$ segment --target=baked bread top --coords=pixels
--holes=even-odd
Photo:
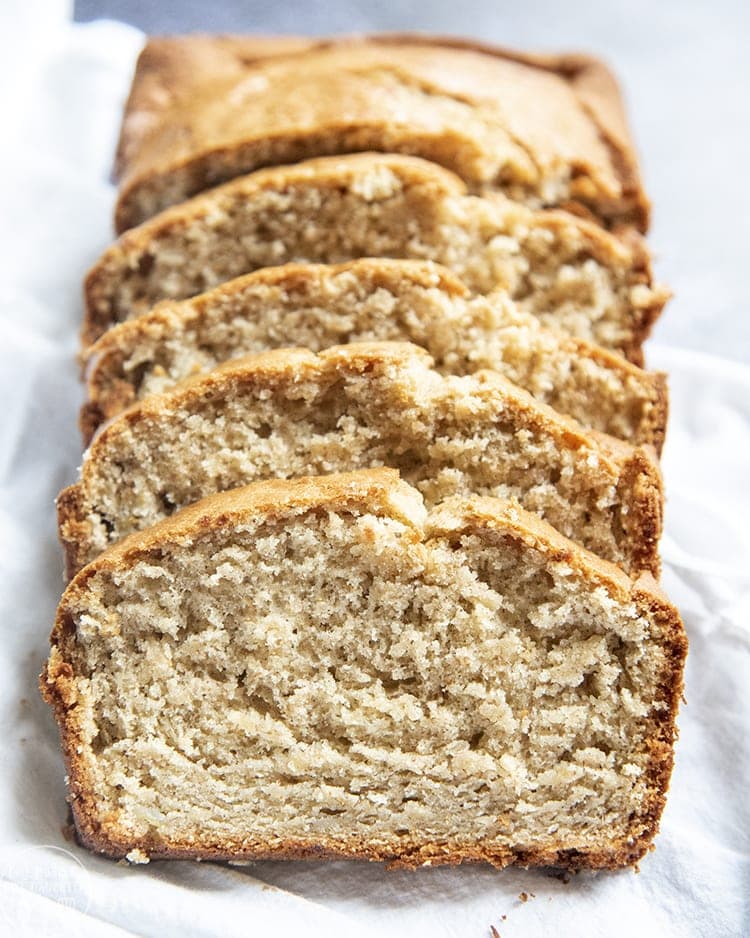
[[[611,869],[640,859],[656,832],[668,785],[686,641],[678,615],[648,575],[631,581],[618,569],[577,547],[540,520],[498,499],[455,498],[426,517],[418,494],[387,469],[332,477],[267,482],[204,500],[111,548],[76,577],[64,594],[53,629],[51,655],[40,683],[61,727],[74,816],[82,842],[96,851],[141,862],[160,857],[244,858],[341,856],[386,859],[406,867],[466,860]]]
[[[369,150],[409,153],[436,161],[461,176],[473,190],[497,189],[534,206],[566,206],[589,214],[610,226],[632,224],[645,231],[649,211],[615,79],[602,63],[584,55],[532,56],[477,43],[424,36],[386,36],[317,40],[290,38],[188,36],[150,39],[140,56],[123,123],[117,161],[122,187],[116,215],[118,232],[203,189],[266,165],[284,163],[315,156]]]

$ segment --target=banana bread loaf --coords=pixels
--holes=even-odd
[[[417,37],[321,40],[189,36],[150,39],[140,57],[123,123],[117,166],[123,182],[115,220],[119,231],[139,223],[163,209],[206,188],[267,165],[289,163],[316,156],[370,150],[412,154],[435,161],[461,176],[474,191],[499,190],[534,207],[565,206],[587,213],[608,225],[647,225],[648,209],[617,86],[604,64],[587,56],[534,57],[475,43]]]

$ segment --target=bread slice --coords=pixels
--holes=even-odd
[[[352,857],[410,867],[467,861],[580,868],[612,868],[634,863],[648,850],[658,826],[669,781],[686,639],[678,614],[647,575],[635,582],[516,506],[496,499],[453,499],[426,519],[417,492],[384,469],[331,477],[261,483],[207,499],[110,549],[76,577],[61,598],[41,687],[60,724],[75,822],[81,842],[96,852],[140,862],[162,857],[229,859]]]
[[[617,86],[604,64],[587,56],[528,56],[477,43],[414,36],[280,41],[276,38],[183,36],[150,39],[140,57],[123,123],[118,159],[122,187],[115,220],[120,231],[206,188],[267,165],[289,163],[316,156],[370,150],[412,154],[435,161],[461,176],[474,190],[497,189],[536,207],[568,205],[589,213],[610,225],[635,224],[645,230],[649,213]]]
[[[113,324],[144,312],[161,299],[183,299],[258,268],[294,261],[336,263],[368,256],[435,260],[459,275],[473,293],[485,294],[499,287],[507,289],[522,309],[569,334],[621,351],[637,361],[641,344],[666,299],[666,293],[652,284],[648,255],[640,239],[634,234],[627,243],[595,225],[563,212],[537,212],[499,196],[483,198],[467,195],[463,182],[435,164],[407,156],[362,154],[325,158],[244,176],[167,211],[123,236],[105,252],[86,278],[83,343],[91,343]]]
[[[667,405],[666,375],[642,371],[615,354],[540,326],[535,316],[520,312],[502,290],[486,297],[471,297],[465,286],[445,269],[430,262],[364,259],[337,266],[294,264],[262,269],[185,301],[163,301],[148,313],[111,328],[91,347],[87,371],[88,400],[81,411],[81,428],[86,444],[102,421],[109,419],[137,400],[169,389],[181,380],[235,358],[273,348],[298,345],[317,351],[343,343],[374,340],[411,341],[428,349],[440,373],[463,375],[485,368],[496,370],[537,398],[586,426],[636,444],[651,444],[660,453],[666,427]]]
[[[142,529],[206,495],[263,479],[321,474],[384,465],[396,467],[434,504],[456,493],[476,492],[513,498],[595,552],[634,571],[659,572],[657,546],[661,528],[662,490],[658,468],[649,451],[603,437],[594,437],[492,371],[465,377],[443,377],[431,369],[429,356],[414,344],[364,343],[335,347],[317,355],[308,351],[284,349],[235,361],[127,410],[98,434],[85,458],[79,482],[61,494],[58,503],[60,533],[71,574],[123,536]]]

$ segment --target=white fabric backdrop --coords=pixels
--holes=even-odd
[[[109,240],[113,190],[107,180],[122,101],[142,37],[134,29],[110,23],[71,27],[64,4],[37,0],[13,11],[11,23],[0,10],[0,79],[5,137],[0,166],[0,246],[2,250],[0,374],[0,822],[0,934],[69,936],[120,935],[335,935],[487,936],[493,924],[504,938],[547,934],[574,935],[734,936],[750,933],[750,628],[750,368],[674,348],[651,347],[650,364],[671,372],[672,419],[664,463],[668,494],[665,585],[683,612],[691,643],[675,773],[657,849],[641,863],[641,873],[582,874],[564,883],[540,871],[495,871],[486,867],[388,872],[380,864],[263,862],[244,868],[166,861],[133,868],[94,857],[64,838],[65,792],[56,728],[35,687],[62,581],[52,502],[59,488],[72,481],[81,453],[75,423],[81,394],[74,363],[82,275]],[[679,316],[679,298],[666,315]],[[521,892],[535,895],[524,904]]]

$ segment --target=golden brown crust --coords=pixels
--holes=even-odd
[[[654,403],[650,415],[650,426],[652,430],[652,437],[650,441],[658,457],[661,457],[665,441],[669,415],[669,396],[668,377],[665,372],[647,372],[653,381],[655,396]]]
[[[184,301],[161,301],[149,312],[111,327],[87,351],[86,374],[87,400],[82,407],[79,420],[84,445],[88,445],[99,425],[120,413],[139,398],[139,382],[148,362],[135,358],[141,363],[133,371],[132,352],[141,345],[153,343],[155,352],[186,330],[192,331],[225,304],[232,303],[238,308],[243,299],[265,289],[279,290],[303,308],[307,303],[325,307],[332,287],[340,276],[351,275],[370,294],[381,288],[397,296],[409,289],[438,290],[448,299],[467,300],[470,295],[465,285],[445,268],[431,262],[366,258],[337,265],[291,263],[271,268],[265,268],[224,283],[214,289]],[[663,445],[666,423],[666,382],[663,374],[645,372],[615,353],[585,341],[560,334],[555,336],[558,349],[574,358],[587,359],[606,369],[621,382],[635,382],[651,406],[639,416],[640,423],[634,427],[631,442],[653,445],[659,454]],[[296,335],[287,335],[283,344],[296,345]],[[540,329],[540,336],[552,336],[551,330]],[[583,414],[574,414],[585,425],[589,425]],[[591,400],[591,410],[596,411],[597,401]]]
[[[117,147],[114,170],[115,177],[121,177],[135,157],[143,139],[152,131],[162,112],[180,90],[193,82],[196,62],[201,62],[201,71],[217,77],[240,78],[243,65],[275,56],[292,54],[309,48],[310,39],[279,36],[260,36],[256,38],[252,52],[242,37],[195,34],[188,37],[150,36],[139,55],[123,116],[123,121]],[[185,54],[185,41],[189,38],[189,54]]]
[[[498,499],[469,497],[437,509],[424,524],[397,509],[398,474],[392,470],[378,469],[321,478],[262,482],[203,500],[152,527],[115,545],[77,575],[69,585],[60,604],[51,637],[51,656],[40,678],[41,693],[53,709],[60,728],[70,787],[70,800],[80,840],[88,848],[111,857],[125,857],[135,849],[150,858],[252,859],[275,858],[293,859],[339,857],[389,861],[392,866],[405,867],[481,861],[500,867],[509,865],[612,869],[636,863],[648,850],[658,829],[671,773],[676,714],[682,692],[682,671],[687,645],[679,615],[647,574],[634,582],[618,569],[567,540],[542,520]],[[555,843],[504,849],[456,843],[431,844],[414,839],[379,839],[375,844],[357,837],[335,842],[329,839],[180,843],[150,837],[133,841],[117,829],[116,820],[101,816],[86,775],[74,671],[65,654],[76,633],[71,609],[84,597],[88,581],[100,571],[123,571],[140,559],[262,515],[271,520],[329,507],[342,511],[386,513],[414,526],[416,538],[459,538],[466,533],[481,533],[513,538],[541,552],[552,562],[564,562],[590,582],[593,588],[602,587],[618,601],[634,601],[639,613],[648,615],[662,632],[665,661],[657,696],[663,707],[653,713],[654,734],[649,744],[651,756],[647,770],[650,794],[643,809],[631,818],[628,833],[608,844],[585,850],[569,849]]]
[[[477,42],[424,35],[386,34],[317,40],[300,38],[183,36],[150,40],[141,54],[124,117],[117,157],[117,170],[124,180],[116,216],[118,232],[141,222],[151,214],[206,187],[263,166],[326,154],[382,149],[426,156],[459,173],[474,187],[520,184],[540,191],[547,185],[546,204],[570,204],[612,225],[648,227],[648,210],[617,84],[604,63],[584,55],[528,55]],[[499,131],[518,152],[516,168],[490,168],[500,155],[481,131],[446,115],[441,125],[440,102],[467,104]],[[390,95],[383,92],[384,73],[421,91],[411,103],[408,118],[389,107]],[[567,200],[551,195],[547,181],[561,173],[569,178]],[[338,101],[346,94],[347,108],[343,117]],[[539,108],[550,109],[546,119]]]
[[[398,180],[403,192],[420,203],[438,206],[443,201],[468,195],[466,186],[456,175],[435,164],[416,157],[393,154],[362,153],[339,157],[322,157],[297,164],[264,169],[233,180],[164,211],[143,224],[124,233],[101,257],[88,273],[84,287],[85,310],[81,339],[84,348],[98,339],[109,327],[155,303],[139,295],[136,281],[141,269],[150,270],[164,240],[180,232],[211,231],[205,220],[219,213],[231,215],[237,206],[244,205],[261,193],[308,192],[312,190],[359,193],[358,184],[368,173],[389,169]],[[590,222],[559,211],[529,211],[529,226],[564,235],[573,225],[581,242],[581,254],[592,257],[603,266],[616,269],[630,288],[648,287],[649,303],[628,309],[628,321],[623,330],[628,333],[619,350],[632,362],[642,364],[641,346],[669,296],[668,291],[654,287],[649,254],[642,238],[632,229],[620,239]],[[181,290],[174,298],[183,298],[206,289],[205,282],[193,289]],[[224,280],[248,272],[248,267],[231,271]],[[164,289],[156,299],[171,295]],[[127,280],[128,289],[123,295],[123,285]]]
[[[60,492],[56,500],[56,513],[60,544],[63,548],[64,566],[64,577],[69,580],[81,569],[82,563],[79,544],[88,538],[89,530],[85,518],[85,508],[83,504],[83,488],[80,482],[67,487]]]
[[[639,447],[631,455],[625,464],[619,483],[623,498],[628,497],[631,511],[621,521],[634,550],[634,566],[658,578],[661,571],[661,559],[659,553],[659,543],[663,528],[663,516],[664,502],[662,477],[655,452],[647,447]]]
[[[650,744],[651,759],[647,771],[651,794],[643,814],[644,828],[652,831],[652,838],[658,832],[659,822],[665,806],[667,793],[673,767],[674,747],[678,734],[676,719],[684,688],[683,677],[684,665],[688,648],[688,640],[678,611],[668,600],[654,579],[644,572],[633,585],[632,596],[638,606],[647,610],[665,631],[664,649],[665,663],[658,689],[659,698],[664,702],[664,708],[657,713],[656,733]]]
[[[228,361],[210,372],[183,381],[170,392],[149,397],[131,406],[101,430],[94,440],[82,465],[80,481],[63,492],[58,500],[58,531],[66,553],[68,574],[75,572],[86,562],[90,538],[86,495],[89,475],[94,472],[99,452],[106,453],[108,446],[133,425],[145,425],[180,408],[199,408],[206,399],[216,399],[242,388],[321,380],[332,371],[363,374],[384,364],[407,367],[420,360],[429,365],[432,360],[426,351],[412,344],[391,342],[364,342],[330,348],[316,355],[305,349],[279,349]],[[609,462],[618,481],[618,496],[622,506],[628,506],[621,512],[623,543],[634,569],[648,570],[658,577],[660,566],[658,543],[662,528],[663,487],[657,461],[649,447],[636,447],[599,433],[588,433],[575,421],[556,412],[498,374],[487,371],[480,373],[484,393],[497,396],[498,404],[524,414],[527,424],[555,437],[563,446],[591,448],[600,460]]]
[[[627,499],[628,509],[619,519],[634,553],[634,568],[647,571],[658,579],[661,567],[658,547],[663,527],[663,512],[664,504],[662,475],[655,449],[650,446],[631,447],[627,443],[597,431],[591,431],[591,435],[608,455],[623,467],[618,482],[618,492],[621,498]]]

